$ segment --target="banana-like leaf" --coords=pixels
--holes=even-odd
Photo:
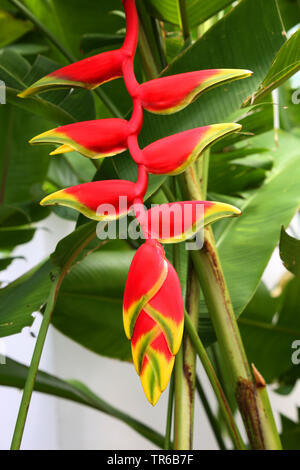
[[[279,249],[280,247],[280,256],[286,268],[287,269],[294,274],[300,276],[300,240],[297,239],[287,234],[282,226]]]
[[[162,448],[164,443],[164,438],[146,425],[120,410],[115,408],[93,392],[84,384],[76,380],[65,381],[61,379],[42,371],[38,371],[34,387],[36,391],[72,401],[73,402],[84,405],[113,417],[123,422],[150,441]],[[28,373],[28,367],[7,357],[5,365],[1,365],[0,372],[0,386],[14,387],[23,390]]]
[[[275,58],[272,65],[257,92],[251,97],[245,101],[246,107],[250,102],[253,103],[262,99],[287,80],[298,71],[300,70],[300,30],[296,31],[280,49]]]
[[[186,3],[188,19],[190,27],[195,27],[225,8],[232,3],[230,0],[211,0],[208,2],[204,2],[197,0],[190,0]],[[180,25],[180,20],[178,7],[178,3],[173,0],[146,0],[145,3],[152,15],[162,20],[176,25]]]
[[[33,26],[31,22],[15,18],[9,13],[3,10],[0,10],[0,46],[1,48],[10,44],[17,40],[27,33],[33,29]]]

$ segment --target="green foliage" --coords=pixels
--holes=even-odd
[[[211,0],[208,2],[203,2],[196,0],[190,0],[187,5],[189,23],[190,27],[195,27],[219,12],[225,9],[231,2],[231,0]],[[177,1],[171,0],[159,1],[161,0],[146,0],[146,4],[152,14],[162,20],[178,25],[180,24],[180,17],[179,17]]]
[[[300,240],[296,239],[292,237],[286,233],[282,226],[280,241],[280,256],[283,263],[288,270],[297,276],[300,276]]]
[[[54,376],[42,371],[38,371],[34,389],[39,392],[70,400],[76,403],[85,405],[95,410],[102,412],[123,422],[143,436],[148,439],[159,447],[163,447],[163,437],[158,433],[144,424],[112,406],[98,396],[82,383],[76,380],[69,380],[64,381]],[[22,389],[24,385],[28,371],[26,366],[6,357],[6,364],[1,366],[0,371],[0,385]]]
[[[299,51],[300,47],[300,31],[296,31],[291,37],[281,48],[277,54],[272,65],[267,74],[254,98],[256,100],[264,98],[269,93],[278,87],[290,77],[300,70],[300,55]]]
[[[299,338],[300,334],[300,321],[297,312],[299,308],[300,294],[300,288],[299,278],[295,278],[287,284],[280,297],[274,299],[263,285],[260,286],[255,295],[240,318],[240,326],[246,349],[250,361],[254,363],[269,384],[276,381],[282,384],[294,385],[296,381],[300,376],[299,366],[292,363],[292,355],[294,351],[292,347],[293,342]],[[285,377],[289,375],[289,380]]]
[[[295,422],[283,415],[281,415],[282,432],[281,437],[282,443],[285,450],[299,450],[300,448],[299,444],[300,440],[300,410],[298,407],[298,422]]]
[[[99,354],[123,360],[131,360],[130,343],[124,335],[122,317],[122,300],[125,283],[131,260],[134,252],[124,252],[120,255],[119,251],[100,251],[89,256],[74,267],[63,283],[58,299],[53,318],[53,325],[63,333],[89,349]]]
[[[17,40],[31,30],[33,26],[29,21],[25,21],[17,19],[7,12],[0,9],[0,47],[3,47]]]

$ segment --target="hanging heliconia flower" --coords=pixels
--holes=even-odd
[[[131,340],[133,361],[137,372],[140,376],[144,391],[151,404],[155,405],[168,383],[170,378],[174,363],[174,357],[180,348],[183,332],[184,308],[179,280],[176,271],[166,258],[162,247],[157,241],[149,240],[138,249],[130,267],[124,294],[123,313],[124,326],[127,337]]]
[[[205,201],[189,201],[166,204],[146,211],[143,204],[148,185],[148,173],[176,175],[182,172],[198,158],[208,146],[225,136],[240,130],[242,126],[232,123],[215,124],[185,131],[154,142],[143,149],[139,148],[138,137],[143,125],[143,109],[159,114],[169,114],[179,111],[189,105],[202,93],[220,84],[249,76],[251,72],[246,70],[220,69],[196,71],[155,79],[140,85],[135,78],[133,65],[138,41],[138,17],[134,0],[122,0],[126,14],[127,30],[124,44],[120,49],[93,56],[62,68],[41,79],[19,95],[23,98],[50,89],[63,87],[93,89],[108,81],[123,76],[128,92],[133,100],[133,112],[130,120],[110,119],[83,122],[59,127],[39,135],[31,140],[31,144],[52,143],[60,146],[50,154],[54,155],[76,151],[86,157],[93,159],[112,156],[129,149],[132,157],[138,166],[138,180],[134,182],[119,180],[91,182],[61,190],[49,195],[42,200],[41,205],[61,205],[75,209],[93,220],[110,221],[123,216],[133,209],[147,241],[137,251],[130,268],[124,294],[123,317],[125,333],[131,341],[133,361],[150,404],[155,405],[170,379],[176,355],[180,347],[183,333],[184,307],[179,280],[176,272],[166,257],[161,243],[177,243],[188,239],[204,226],[222,218],[241,215],[239,209],[225,203]]]

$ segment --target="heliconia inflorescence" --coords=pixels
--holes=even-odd
[[[180,347],[183,333],[184,308],[180,285],[176,271],[167,259],[161,243],[174,243],[186,240],[206,225],[225,217],[240,215],[240,210],[228,204],[209,201],[187,201],[161,205],[146,211],[143,204],[148,185],[148,173],[175,175],[181,173],[199,157],[207,147],[226,135],[240,130],[241,126],[231,123],[214,124],[189,130],[163,138],[141,149],[138,143],[138,136],[143,126],[143,110],[159,114],[170,114],[179,111],[194,101],[200,94],[220,84],[249,76],[251,72],[246,70],[222,69],[196,71],[155,79],[140,85],[136,80],[133,67],[138,39],[138,16],[134,0],[122,0],[126,14],[127,30],[124,43],[120,49],[96,55],[62,68],[41,79],[19,95],[23,98],[54,88],[63,87],[93,89],[108,81],[123,77],[127,89],[133,101],[133,112],[130,120],[118,119],[107,119],[83,122],[62,126],[39,135],[31,140],[31,144],[52,143],[60,146],[50,154],[55,155],[76,151],[88,158],[95,159],[113,156],[128,149],[138,168],[139,177],[136,182],[119,180],[90,182],[62,190],[49,195],[42,200],[41,205],[61,205],[73,208],[92,219],[102,221],[114,220],[126,214],[133,208],[146,240],[135,254],[129,272],[124,294],[123,313],[124,330],[131,341],[133,361],[148,400],[154,405],[169,382],[174,363],[174,359]],[[176,218],[176,210],[180,210],[185,216]],[[120,207],[119,200],[123,196],[127,202]],[[104,207],[108,205],[114,208],[113,214]]]

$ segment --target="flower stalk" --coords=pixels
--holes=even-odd
[[[60,283],[61,281],[59,274],[57,273],[52,274],[52,286],[49,295],[46,308],[36,343],[29,370],[25,385],[19,410],[16,424],[11,445],[11,450],[19,450],[21,443],[32,395],[40,361],[47,334],[51,320],[53,311],[55,306]]]
[[[186,0],[178,0],[178,6],[179,12],[180,24],[182,31],[183,37],[186,44],[187,44],[191,41],[191,37],[189,27],[189,22],[188,18]]]
[[[188,334],[206,372],[217,399],[218,403],[229,433],[237,450],[244,450],[245,447],[235,422],[224,392],[214,370],[210,360],[202,343],[186,311],[185,316],[185,327]]]
[[[46,307],[34,350],[25,384],[14,432],[11,445],[11,450],[19,450],[21,445],[23,435],[28,413],[32,395],[34,388],[37,374],[41,357],[54,310],[61,285],[65,277],[68,273],[73,263],[82,251],[88,246],[90,242],[94,240],[96,236],[96,232],[94,232],[89,236],[80,244],[78,248],[75,248],[72,254],[63,267],[60,272],[58,270],[54,272],[50,273],[52,283],[47,302]]]
[[[174,449],[187,450],[193,449],[194,410],[195,385],[196,379],[196,352],[190,338],[185,331],[183,338],[181,357],[176,366],[178,367],[176,375],[176,397],[177,419],[181,424],[181,426],[176,426],[175,430]],[[199,293],[198,280],[195,274],[192,264],[190,263],[187,281],[186,310],[196,331],[198,326],[199,306]]]

